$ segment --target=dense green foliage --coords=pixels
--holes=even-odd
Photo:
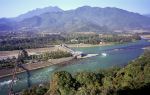
[[[47,86],[34,86],[34,87],[27,89],[23,90],[20,94],[21,95],[43,95],[47,92],[48,88]]]
[[[39,48],[46,47],[48,45],[59,44],[63,41],[65,40],[62,36],[58,35],[51,35],[43,37],[37,37],[39,36],[35,37],[27,38],[28,37],[24,38],[13,38],[13,39],[8,35],[1,41],[0,42],[0,51],[16,50],[25,49],[35,48]]]
[[[16,61],[16,58],[15,57],[11,59],[9,58],[8,58],[4,60],[0,60],[0,69],[2,69],[6,68],[4,69],[9,68],[13,68]]]
[[[42,37],[37,34],[32,34],[36,37],[28,37],[27,35],[23,34],[21,35],[24,36],[19,38],[18,35],[9,34],[2,36],[0,36],[0,51],[17,50],[25,49],[38,48],[48,47],[53,45],[65,43],[68,44],[77,44],[81,43],[90,44],[99,44],[101,42],[107,42],[105,43],[111,42],[122,43],[127,42],[131,42],[135,40],[140,40],[140,36],[133,34],[135,35],[131,34],[130,35],[129,37],[128,34],[104,34],[101,36],[99,36],[99,34],[92,32],[90,32],[86,33],[82,32],[80,33],[77,32],[73,33],[67,33],[63,34],[51,35],[48,34]],[[40,35],[42,35],[41,33]]]
[[[131,34],[105,34],[99,35],[95,33],[96,34],[92,33],[88,34],[89,33],[85,34],[87,33],[70,33],[72,34],[68,34],[67,37],[64,37],[68,40],[66,40],[67,42],[65,43],[67,43],[71,44],[69,43],[75,44],[73,43],[77,44],[81,43],[90,44],[100,44],[102,42],[107,43],[111,42],[116,43],[120,43],[131,42],[136,40],[140,40],[141,39],[139,35],[133,34],[135,35]],[[72,41],[73,40],[75,41]]]
[[[131,42],[136,40],[140,40],[141,39],[140,36],[135,34],[136,35],[124,36],[124,34],[119,35],[115,34],[111,35],[106,36],[108,35],[100,37],[100,39],[104,42],[119,42],[117,43]],[[126,35],[126,34],[125,33],[125,35]]]
[[[53,76],[50,85],[50,92],[49,90],[50,95],[146,95],[147,92],[150,87],[150,51],[146,51],[142,56],[135,60],[131,62],[126,66],[123,68],[113,68],[105,70],[100,70],[100,71],[96,73],[90,72],[81,72],[77,73],[73,76],[69,73],[64,71],[56,72]]]
[[[0,69],[14,68],[14,67],[16,63],[21,61],[22,65],[24,63],[26,63],[25,60],[29,60],[30,58],[27,51],[23,49],[18,55],[18,58],[14,57],[10,58],[9,57],[6,59],[0,60]]]
[[[71,53],[63,51],[57,50],[59,51],[46,52],[42,54],[38,55],[31,55],[29,58],[33,60],[42,60],[55,59],[66,57],[70,57],[73,55]]]

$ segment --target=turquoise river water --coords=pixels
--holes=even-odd
[[[98,54],[98,56],[96,56],[89,58],[83,59],[76,61],[71,62],[74,64],[70,64],[63,66],[56,65],[33,71],[30,72],[30,79],[27,78],[27,73],[22,73],[17,75],[17,76],[19,79],[18,81],[17,79],[14,85],[14,91],[19,91],[28,87],[28,83],[27,80],[30,80],[30,84],[33,85],[39,84],[42,83],[49,82],[51,78],[52,73],[56,71],[67,71],[71,73],[74,73],[82,71],[97,71],[101,69],[105,69],[116,66],[122,67],[128,64],[128,62],[140,56],[143,52],[143,48],[147,46],[150,46],[150,42],[149,42],[146,40],[141,40],[139,41],[125,44],[106,46],[102,46],[83,48],[74,48],[74,50],[81,51],[85,53],[92,54]],[[9,86],[12,76],[7,76],[9,77],[1,78],[0,81],[0,95],[8,95]],[[105,55],[102,54],[105,53]]]

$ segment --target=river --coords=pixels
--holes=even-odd
[[[51,77],[52,73],[56,71],[63,71],[61,70],[67,71],[71,73],[74,73],[82,71],[97,71],[101,69],[105,69],[116,66],[122,67],[128,64],[128,62],[140,56],[143,52],[143,48],[147,46],[150,46],[150,42],[149,42],[146,40],[141,40],[139,41],[130,43],[113,45],[109,46],[101,46],[82,48],[74,48],[74,50],[81,51],[85,53],[92,54],[98,54],[98,56],[90,57],[92,58],[82,59],[77,61],[71,62],[74,64],[69,64],[65,66],[53,66],[40,69],[33,71],[30,72],[30,79],[27,78],[27,74],[25,73],[18,74],[17,76],[19,79],[18,81],[17,79],[14,85],[14,91],[19,91],[23,89],[28,87],[28,83],[29,84],[27,80],[31,81],[30,82],[30,85],[34,85],[42,83],[49,82]],[[3,78],[0,79],[0,95],[7,95],[8,93],[9,88],[9,84],[11,81],[11,76]]]

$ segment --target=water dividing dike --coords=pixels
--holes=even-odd
[[[64,63],[70,61],[74,59],[74,57],[67,57],[67,58],[53,59],[52,59],[48,61],[43,61],[35,63],[23,64],[22,66],[30,71],[36,70],[39,69],[50,66],[58,64],[66,64]],[[4,69],[0,70],[0,78],[6,77],[12,75],[12,71],[15,69],[11,68],[13,69]],[[17,70],[17,74],[20,73],[25,72],[27,71],[21,68],[18,68]]]
[[[140,41],[124,44],[119,45],[101,46],[90,47],[82,48],[72,48],[76,51],[80,51],[86,54],[99,54],[99,55],[92,57],[76,61],[77,60],[73,61],[75,59],[70,59],[66,58],[69,60],[64,59],[64,61],[58,62],[58,66],[53,63],[48,63],[50,65],[46,66],[46,65],[40,69],[37,69],[40,67],[38,67],[34,70],[30,70],[30,80],[31,86],[36,85],[43,83],[48,83],[51,79],[52,74],[57,71],[66,71],[71,73],[74,74],[78,72],[86,71],[90,71],[94,72],[101,69],[107,69],[114,66],[124,67],[126,65],[132,60],[139,57],[143,52],[145,50],[141,49],[148,46],[150,46],[150,42],[149,42],[145,40],[140,40]],[[16,80],[14,86],[13,85],[13,89],[15,92],[19,92],[23,90],[24,89],[28,88],[28,77],[27,73],[20,73],[16,75],[19,80]],[[9,88],[9,84],[12,78],[12,76],[10,76],[6,77],[0,78],[0,95],[7,95]],[[102,56],[106,54],[106,56]],[[100,54],[105,53],[102,55]],[[37,65],[41,63],[36,64]],[[46,63],[42,63],[45,64],[47,64]]]

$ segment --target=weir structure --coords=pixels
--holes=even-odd
[[[74,57],[76,56],[80,56],[84,53],[80,51],[76,51],[70,48],[65,44],[61,44],[60,46],[65,49],[68,51],[66,52],[70,52]]]

